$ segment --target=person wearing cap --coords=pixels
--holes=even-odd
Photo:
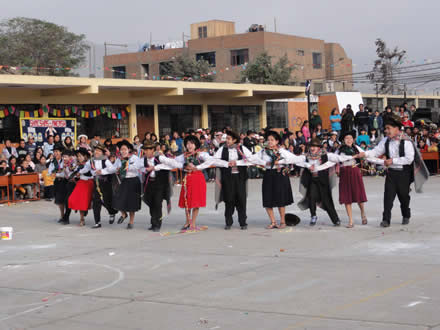
[[[333,131],[330,133],[330,137],[327,142],[328,142],[328,144],[330,148],[334,148],[334,145],[337,141],[338,133],[337,131]]]
[[[121,156],[120,159],[116,160],[115,165],[118,171],[118,175],[117,178],[120,183],[117,187],[113,196],[113,208],[121,212],[122,214],[118,220],[118,224],[122,224],[129,215],[130,217],[129,222],[127,225],[127,229],[133,229],[135,216],[135,213],[141,209],[141,196],[142,192],[141,187],[141,183],[139,179],[139,171],[143,166],[138,157],[134,153],[134,147],[130,142],[124,139],[117,144]]]
[[[60,213],[60,217],[57,223],[64,224],[69,224],[69,217],[71,211],[68,206],[68,199],[71,192],[68,188],[68,179],[73,169],[70,165],[72,165],[69,159],[68,151],[64,150],[57,146],[54,150],[54,159],[50,162],[48,170],[48,174],[54,178],[54,188],[55,204],[59,207]]]
[[[112,175],[116,173],[116,169],[107,157],[106,155],[107,149],[103,144],[99,143],[94,146],[94,158],[90,161],[92,173],[94,177],[94,188],[93,192],[92,205],[95,223],[95,225],[91,228],[101,228],[101,210],[103,205],[106,208],[109,214],[109,224],[113,224],[115,220],[115,215],[119,212],[112,207],[113,196],[112,185]]]
[[[68,205],[70,209],[75,210],[80,212],[80,221],[79,226],[85,226],[85,219],[86,214],[91,207],[92,200],[94,187],[93,176],[91,165],[89,150],[83,148],[79,148],[76,152],[78,162],[77,163],[77,167],[75,171],[75,176],[79,179],[76,184],[74,189],[68,200]]]
[[[362,224],[367,225],[367,219],[365,211],[365,202],[367,202],[367,198],[361,171],[359,166],[361,162],[357,159],[350,159],[341,163],[339,174],[340,178],[339,183],[339,202],[345,206],[349,221],[347,228],[353,228],[352,203],[358,203],[361,213]],[[341,147],[339,148],[338,153],[342,155],[353,156],[364,151],[358,146],[353,143],[356,136],[356,131],[351,132],[347,132],[340,137],[343,143]]]
[[[81,149],[79,148],[85,149],[89,151],[91,150],[90,145],[87,143],[88,139],[87,135],[83,134],[82,134],[78,136],[78,143],[76,149],[77,150]]]
[[[233,223],[233,216],[235,209],[237,210],[239,223],[242,230],[247,230],[247,221],[246,207],[247,203],[247,184],[248,176],[246,160],[252,156],[252,152],[247,148],[240,144],[240,138],[237,133],[230,131],[226,131],[227,136],[226,140],[226,144],[219,148],[219,150],[215,153],[214,158],[228,162],[231,166],[227,168],[221,168],[217,169],[219,181],[222,186],[216,185],[216,209],[220,202],[225,201],[225,230],[230,230]]]
[[[340,220],[335,208],[332,196],[332,189],[334,185],[334,171],[333,167],[338,163],[352,159],[352,156],[337,155],[333,153],[327,153],[322,147],[320,139],[312,139],[309,152],[305,155],[305,163],[298,166],[306,167],[301,175],[300,184],[300,191],[304,197],[298,204],[299,208],[303,210],[309,209],[311,216],[310,226],[314,226],[318,220],[316,212],[317,206],[320,205],[326,212],[335,226],[340,226]]]
[[[356,156],[360,158],[365,157],[373,158],[385,155],[386,161],[380,160],[376,163],[387,166],[384,194],[384,209],[382,218],[381,227],[389,227],[391,220],[391,212],[396,194],[400,202],[403,225],[408,225],[411,217],[410,202],[410,184],[415,181],[415,188],[416,192],[421,192],[422,186],[429,176],[428,172],[421,156],[410,137],[401,132],[402,124],[401,118],[395,114],[385,114],[384,119],[385,129],[387,133],[387,137],[382,140],[374,149],[361,153]]]

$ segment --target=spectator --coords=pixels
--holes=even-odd
[[[406,113],[404,113],[403,117],[402,124],[404,127],[408,127],[412,128],[414,127],[414,123],[409,119],[409,115]]]
[[[49,135],[47,139],[47,142],[44,143],[43,148],[43,153],[46,158],[47,158],[49,154],[53,153],[54,143],[54,137],[53,135]]]
[[[61,136],[58,134],[57,133],[54,137],[54,147],[63,148],[63,142],[61,140]]]
[[[319,117],[318,112],[316,109],[312,111],[312,114],[310,120],[310,130],[313,131],[317,128],[318,125],[321,125],[322,127],[322,120],[320,116]]]
[[[106,148],[110,154],[111,155],[115,155],[116,153],[116,145],[113,144],[111,138],[107,138],[104,142],[104,144]]]
[[[352,131],[353,130],[354,122],[354,114],[350,104],[349,103],[345,109],[345,113],[342,115],[341,126],[341,133],[343,134],[346,132]]]
[[[26,144],[25,149],[26,147],[27,153],[29,153],[31,156],[31,158],[34,158],[36,149],[37,149],[37,145],[36,145],[34,137],[31,135],[30,137],[29,135],[28,142]]]
[[[364,106],[363,104],[359,104],[359,110],[356,114],[355,119],[355,123],[357,127],[358,131],[358,133],[359,135],[362,129],[363,129],[368,132],[369,116],[367,111],[365,111]]]
[[[410,113],[409,111],[410,115],[410,119],[413,120],[413,117],[416,111],[416,109],[415,105],[411,105],[410,108]]]
[[[183,153],[183,140],[179,135],[177,131],[176,130],[173,134],[173,139],[174,139],[178,149],[177,150],[177,154],[179,154]]]
[[[434,138],[432,138],[431,141],[431,145],[428,149],[428,152],[436,152],[440,151],[438,149],[438,140]]]
[[[88,150],[90,153],[91,149],[91,148],[89,144],[87,143],[88,139],[87,135],[83,134],[78,137],[78,143],[76,149],[78,150],[82,148]]]
[[[334,145],[337,141],[338,133],[336,131],[332,131],[334,132],[331,132],[330,137],[328,141],[328,144],[329,148],[333,149],[334,147]]]
[[[331,114],[329,118],[331,123],[331,130],[337,132],[338,134],[339,135],[341,131],[341,124],[342,118],[340,114],[339,115],[339,111],[337,108],[333,108],[331,112]]]
[[[5,146],[3,149],[2,153],[6,158],[8,161],[12,155],[13,156],[17,158],[18,156],[16,148],[12,146],[10,138],[5,141]]]
[[[418,147],[421,153],[422,152],[426,152],[428,151],[428,147],[425,142],[425,140],[421,139],[418,142]]]
[[[10,174],[10,170],[8,166],[8,164],[6,160],[1,160],[0,163],[0,176],[10,175],[8,174]]]
[[[35,166],[36,166],[34,162],[33,162],[31,157],[30,154],[27,154],[24,159],[24,162],[25,160],[30,167],[31,167],[32,171],[35,171]]]
[[[11,156],[9,159],[9,164],[8,166],[10,170],[10,173],[13,174],[17,173],[17,166],[18,168],[17,162],[17,158],[15,156]]]
[[[245,137],[243,141],[243,145],[248,149],[254,154],[255,152],[255,147],[257,143],[257,142],[254,137],[255,137],[255,132],[248,130],[247,132],[247,136]]]
[[[370,131],[369,135],[370,141],[370,145],[374,145],[374,146],[378,144],[379,143],[381,139],[380,138],[379,132],[374,128],[373,127]]]
[[[304,137],[306,142],[309,142],[311,137],[311,135],[309,127],[309,121],[307,120],[306,119],[303,123],[301,130],[302,133]]]
[[[356,144],[360,146],[363,142],[368,146],[370,145],[370,139],[365,128],[361,128],[361,130],[360,134],[356,139]]]
[[[370,131],[374,129],[379,133],[382,134],[383,130],[383,119],[381,115],[380,117],[380,113],[377,109],[374,113],[374,115],[370,116],[369,120],[369,124],[368,127]]]
[[[62,148],[70,151],[74,151],[74,146],[72,140],[70,136],[66,136],[62,144]]]
[[[138,157],[140,157],[141,151],[141,146],[142,146],[140,142],[140,139],[138,135],[136,135],[133,139],[133,144],[134,150],[135,150]]]
[[[27,154],[26,146],[25,141],[24,139],[20,139],[19,144],[19,145],[16,150],[18,155],[18,158],[23,159]]]
[[[90,147],[93,152],[95,148],[99,143],[100,145],[100,133],[95,132],[95,133],[92,140],[90,142]]]
[[[297,135],[296,140],[296,145],[298,145],[298,146],[302,144],[306,145],[306,140],[302,132],[303,131],[297,131],[296,134]]]

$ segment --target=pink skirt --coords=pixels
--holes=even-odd
[[[91,202],[93,194],[94,184],[94,180],[79,180],[76,185],[73,191],[68,200],[68,207],[73,210],[86,211],[91,208]]]
[[[367,201],[365,189],[361,172],[358,167],[345,166],[341,166],[340,170],[339,193],[339,200],[340,204],[362,203]]]

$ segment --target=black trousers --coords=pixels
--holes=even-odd
[[[76,184],[76,182],[72,181],[67,181],[66,184],[66,190],[65,205],[65,209],[64,220],[69,221],[71,210],[72,209],[68,208],[68,200],[70,196],[75,188]]]
[[[163,202],[165,185],[161,184],[159,180],[155,178],[153,181],[152,178],[150,178],[145,190],[144,195],[144,202],[149,206],[149,210],[151,219],[151,227],[160,229],[162,224],[162,206]]]
[[[312,217],[316,215],[317,204],[321,203],[323,208],[325,209],[332,222],[335,223],[340,219],[335,209],[334,203],[330,194],[328,185],[322,184],[318,178],[313,177],[310,184],[308,191],[309,208]]]
[[[232,226],[233,222],[233,216],[235,209],[237,209],[238,219],[240,226],[245,226],[247,218],[246,209],[247,202],[246,189],[246,182],[240,179],[240,174],[233,174],[222,182],[223,198],[225,202],[225,221],[227,226]]]
[[[409,218],[411,217],[411,211],[409,207],[410,203],[410,183],[411,176],[410,169],[408,170],[397,171],[395,170],[389,169],[387,173],[385,183],[384,200],[384,204],[383,221],[389,223],[390,223],[391,219],[391,213],[396,194],[400,202],[401,210],[402,217]]]
[[[93,194],[93,211],[95,223],[97,224],[101,222],[101,211],[103,205],[107,210],[110,215],[115,215],[118,211],[112,208],[112,201],[113,197],[112,186],[112,181],[110,176],[105,176],[98,179],[99,188],[97,185],[95,180],[95,186]]]

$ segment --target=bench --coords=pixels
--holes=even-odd
[[[440,174],[440,161],[439,152],[422,152],[422,157],[424,161],[427,160],[435,160],[437,165],[437,173]]]

